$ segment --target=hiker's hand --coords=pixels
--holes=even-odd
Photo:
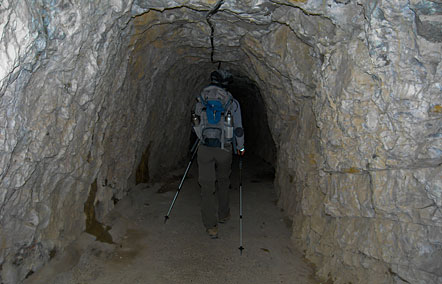
[[[237,150],[237,154],[240,156],[244,156],[245,152],[245,149],[244,148],[240,150]]]

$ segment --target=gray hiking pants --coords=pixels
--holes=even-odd
[[[232,149],[231,145],[225,145],[225,149],[200,145],[198,152],[199,183],[201,187],[201,211],[203,223],[206,228],[211,228],[216,226],[218,222],[218,218],[221,219],[227,217],[230,211],[229,202],[229,192],[232,156]]]

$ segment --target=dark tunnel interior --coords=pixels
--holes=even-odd
[[[240,75],[235,75],[232,84],[227,88],[239,102],[241,106],[242,116],[248,154],[253,154],[259,156],[260,158],[274,166],[276,159],[276,147],[271,134],[267,117],[267,109],[259,88],[255,83],[248,78]]]
[[[261,92],[256,83],[246,76],[244,76],[232,70],[233,79],[227,88],[227,89],[240,104],[241,108],[242,120],[243,126],[245,133],[245,139],[246,157],[254,156],[254,158],[258,158],[271,166],[274,171],[276,160],[277,150],[270,129],[267,117],[267,112],[268,110],[262,97]],[[193,131],[190,137],[189,149],[191,149],[193,144],[197,138]],[[188,158],[191,155],[189,150]],[[201,89],[205,87],[206,86],[202,86]]]

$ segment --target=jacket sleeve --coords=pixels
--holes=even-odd
[[[194,129],[195,133],[200,140],[202,140],[202,120],[204,119],[202,115],[204,106],[199,100],[195,105],[194,112],[199,118],[200,116],[200,124],[197,126],[193,126],[193,131]]]
[[[242,122],[241,111],[239,102],[235,99],[233,99],[231,110],[233,118],[234,134],[236,142],[236,146],[237,150],[242,150],[244,147],[244,132]]]
[[[196,115],[201,116],[202,111],[204,107],[204,105],[198,100],[196,104],[195,105],[194,111]]]

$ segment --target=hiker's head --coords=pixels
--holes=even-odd
[[[211,73],[210,78],[212,84],[225,88],[231,83],[233,79],[232,74],[224,70],[216,70]]]

